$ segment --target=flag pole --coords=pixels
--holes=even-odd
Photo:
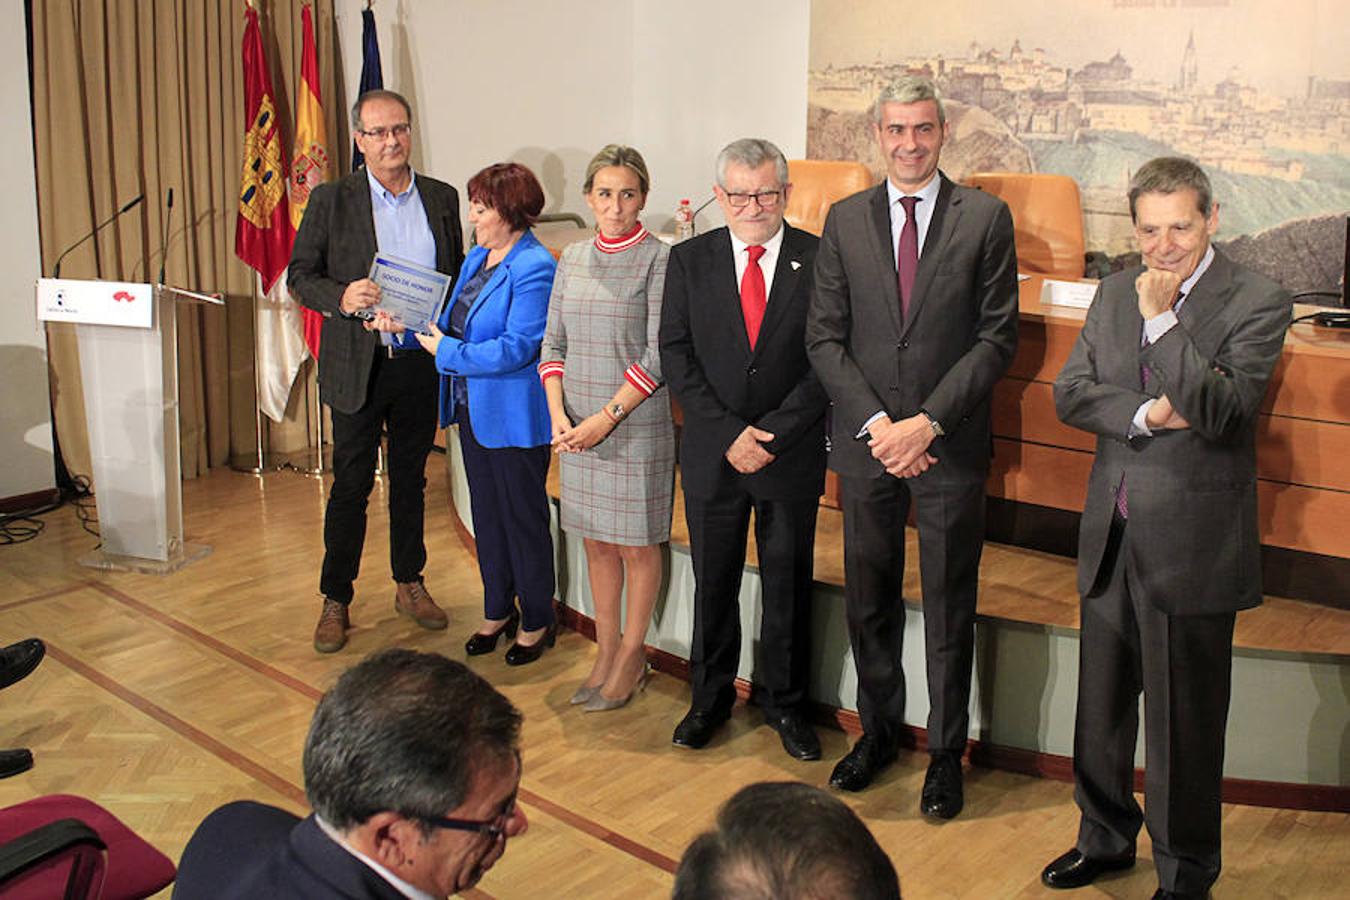
[[[261,410],[261,395],[259,381],[259,357],[257,348],[258,280],[256,276],[253,280],[250,297],[252,332],[251,343],[253,372],[255,437],[252,457],[240,456],[231,458],[230,467],[234,471],[261,476],[278,470],[282,467],[275,459],[275,455],[264,449],[264,417]]]

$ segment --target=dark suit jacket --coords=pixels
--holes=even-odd
[[[694,496],[709,497],[730,480],[740,479],[747,490],[767,500],[818,496],[823,488],[825,446],[823,421],[826,397],[806,358],[803,331],[812,288],[811,275],[818,239],[786,224],[760,334],[752,353],[746,334],[729,231],[724,227],[674,246],[667,271],[659,338],[663,376],[683,410],[680,462],[684,490]],[[775,434],[775,440],[764,445],[777,459],[751,476],[739,475],[725,459],[725,452],[748,424]]]
[[[815,293],[806,329],[807,353],[833,403],[830,467],[843,475],[881,478],[885,468],[855,436],[866,420],[882,409],[895,421],[926,410],[948,433],[935,441],[930,451],[945,465],[979,479],[988,470],[991,447],[989,400],[992,388],[1012,360],[1017,340],[1018,294],[1012,220],[1006,204],[991,195],[954,184],[943,175],[916,275],[908,323],[902,320],[885,182],[836,203],[828,214],[815,267]]]
[[[177,900],[283,900],[317,900],[321,898],[349,898],[353,900],[402,900],[402,895],[390,884],[324,833],[312,816],[302,820],[285,811],[249,800],[224,805],[206,818],[191,838],[180,861],[173,896]]]
[[[365,331],[361,319],[344,316],[340,310],[341,295],[349,283],[367,277],[377,246],[367,173],[363,169],[314,189],[293,246],[287,284],[305,306],[323,314],[318,377],[322,401],[341,413],[354,413],[364,404],[373,358],[380,341],[377,333]],[[414,177],[436,245],[438,270],[456,276],[463,258],[457,193],[452,186],[419,173]]]
[[[1288,293],[1268,279],[1239,267],[1217,251],[1210,268],[1199,279],[1178,312],[1179,324],[1150,346],[1141,348],[1143,324],[1134,283],[1142,268],[1113,274],[1101,283],[1071,356],[1054,383],[1057,413],[1065,423],[1097,434],[1097,449],[1080,527],[1079,591],[1086,595],[1097,579],[1111,524],[1117,486],[1126,479],[1132,551],[1145,596],[1167,613],[1219,613],[1252,607],[1261,603],[1260,552],[1257,513],[1255,435],[1257,416],[1271,373],[1280,356],[1291,311]],[[1156,431],[1152,437],[1127,438],[1130,423],[1141,402],[1165,393],[1191,428]],[[1150,369],[1149,391],[1142,387],[1141,364]]]

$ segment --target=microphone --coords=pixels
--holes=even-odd
[[[163,285],[165,277],[165,266],[167,258],[167,239],[173,204],[173,188],[169,187],[167,192],[166,209],[162,230],[161,250],[161,264],[158,276],[158,284]]]
[[[109,224],[142,202],[146,196],[142,193],[122,206],[119,210],[98,225],[92,230],[66,249],[58,258],[54,266],[53,273],[53,278],[59,278],[61,263],[68,254],[88,240]]]

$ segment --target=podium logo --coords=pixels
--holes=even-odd
[[[124,301],[129,303],[135,300],[135,295],[126,291],[118,291],[112,295],[115,302],[120,302]]]

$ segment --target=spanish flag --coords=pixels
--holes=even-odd
[[[320,92],[318,67],[311,6],[307,4],[302,7],[302,29],[303,33],[301,75],[297,88],[295,105],[296,125],[295,145],[291,165],[290,198],[290,221],[297,233],[312,189],[329,179],[332,162],[325,145],[326,127]],[[305,342],[314,358],[318,360],[320,338],[323,316],[306,307],[303,311]]]
[[[270,76],[265,59],[256,10],[248,5],[242,47],[247,129],[244,136],[240,195],[236,225],[236,255],[260,274],[264,292],[269,291],[288,265],[294,234],[287,204],[285,162],[282,154],[280,123],[277,116]]]

